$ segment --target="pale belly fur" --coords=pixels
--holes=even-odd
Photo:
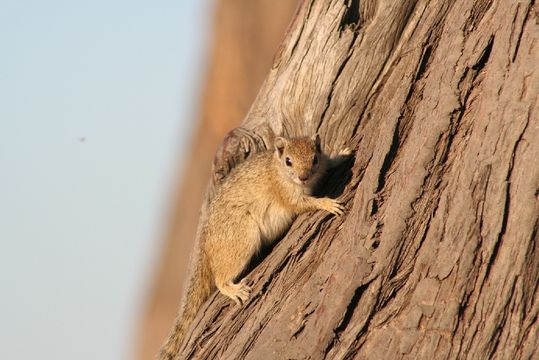
[[[290,226],[295,217],[294,213],[276,203],[271,203],[266,209],[259,224],[259,225],[263,242],[272,242],[280,235],[284,233]]]

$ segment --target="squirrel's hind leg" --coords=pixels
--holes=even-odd
[[[211,252],[215,255],[211,257],[211,266],[216,286],[222,294],[232,299],[238,304],[242,304],[247,301],[251,293],[251,289],[246,283],[246,279],[243,279],[236,283],[234,282],[245,270],[253,256],[258,250],[260,246],[260,232],[256,223],[249,217],[245,217],[237,224],[230,224],[227,230],[222,236],[226,236],[222,240],[226,245],[217,251]]]

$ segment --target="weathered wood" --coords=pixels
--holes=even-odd
[[[306,0],[299,9],[272,68],[243,124],[226,138],[216,156],[208,199],[232,166],[269,143],[273,132],[293,136],[320,133],[326,150],[332,153],[347,143],[357,151],[350,173],[344,168],[330,175],[323,191],[338,194],[347,205],[348,213],[340,219],[318,212],[301,216],[271,253],[250,273],[254,296],[242,308],[216,293],[195,320],[192,333],[180,355],[180,359],[382,359],[409,358],[530,359],[539,357],[537,330],[539,263],[538,235],[539,219],[539,86],[538,15],[533,1],[411,1],[335,1]]]

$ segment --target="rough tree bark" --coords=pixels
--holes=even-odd
[[[299,9],[273,66],[241,127],[228,134],[216,156],[205,204],[231,168],[248,155],[266,147],[274,133],[292,136],[319,133],[329,153],[347,144],[356,150],[355,160],[329,177],[322,191],[337,196],[347,204],[348,213],[340,219],[318,212],[300,216],[286,235],[248,275],[253,285],[253,296],[242,308],[216,293],[199,312],[179,359],[386,359],[405,358],[530,359],[539,357],[537,334],[539,255],[538,243],[539,187],[539,136],[538,105],[539,86],[538,13],[533,1],[349,0],[305,0]]]

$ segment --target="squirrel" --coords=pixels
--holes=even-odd
[[[273,242],[289,228],[297,215],[307,211],[319,209],[339,216],[344,213],[344,206],[335,199],[327,198],[316,198],[311,195],[315,186],[326,170],[337,165],[352,153],[347,147],[334,158],[330,158],[321,152],[319,135],[311,137],[293,138],[276,137],[273,142],[274,150],[269,150],[253,155],[231,171],[210,202],[206,220],[202,227],[197,256],[193,262],[189,281],[180,310],[171,331],[158,356],[158,360],[173,360],[179,351],[185,336],[199,309],[216,289],[239,305],[245,303],[249,298],[251,291],[244,278],[238,281],[238,277],[244,272],[251,259],[263,245]]]

